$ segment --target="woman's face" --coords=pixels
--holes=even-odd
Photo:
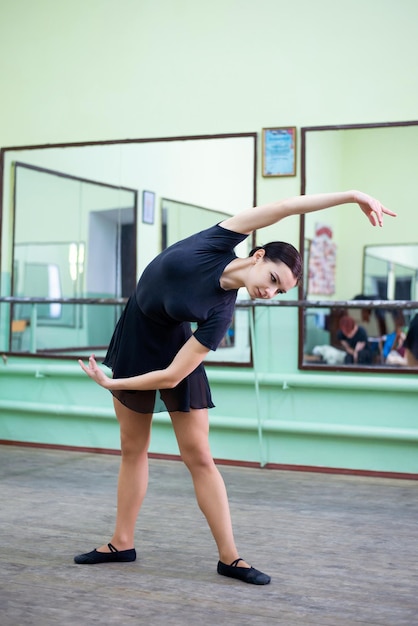
[[[280,293],[285,293],[296,286],[297,280],[288,266],[281,261],[275,262],[265,259],[265,251],[260,248],[251,258],[253,262],[248,273],[245,286],[249,294],[252,299],[270,299]]]
[[[352,330],[345,333],[344,333],[347,338],[351,339],[356,333],[358,329],[358,327],[356,324]]]

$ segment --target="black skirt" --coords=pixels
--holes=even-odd
[[[171,363],[178,352],[192,334],[190,324],[186,322],[171,324],[161,324],[144,315],[137,304],[135,296],[131,296],[116,326],[103,363],[112,370],[113,378],[126,378],[165,368]],[[210,408],[214,407],[207,377],[202,363],[175,388],[145,391],[112,391],[113,396],[130,409],[139,413],[152,413],[165,411],[174,412],[179,411],[188,412],[192,409]]]

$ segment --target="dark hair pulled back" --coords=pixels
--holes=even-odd
[[[303,272],[303,266],[302,259],[297,249],[292,245],[288,243],[278,241],[280,242],[271,242],[261,246],[257,246],[251,250],[249,257],[253,256],[255,252],[261,249],[265,250],[265,260],[269,260],[273,262],[277,262],[280,261],[286,264],[292,272],[297,281],[300,282]]]

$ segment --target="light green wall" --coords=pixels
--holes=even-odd
[[[0,7],[0,67],[3,87],[0,145],[9,146],[252,131],[260,133],[263,127],[398,121],[417,118],[418,103],[416,26],[418,17],[418,5],[415,0],[354,0],[348,4],[337,0],[261,0],[213,0],[209,2],[191,0],[2,0]],[[405,392],[388,391],[384,404],[380,399],[379,380],[390,389],[389,378],[375,376],[376,388],[354,392],[340,387],[331,393],[325,381],[315,389],[296,386],[290,394],[281,393],[282,378],[263,389],[263,417],[270,425],[305,418],[313,424],[319,420],[349,423],[353,416],[365,424],[373,410],[385,424],[403,414],[405,429],[416,429],[412,407],[417,398],[413,377],[407,377]],[[397,446],[395,437],[386,444],[345,445],[336,433],[331,439],[308,435],[302,447],[299,436],[274,437],[273,460],[330,465],[418,470],[413,454],[417,445],[408,443],[408,455],[403,454],[404,442]],[[261,309],[256,316],[270,318],[260,327],[258,363],[263,375],[297,375],[297,312],[287,308],[277,316]],[[217,383],[211,371],[218,406],[212,419],[225,418],[225,427],[244,410],[255,416],[253,379]],[[300,193],[299,163],[296,177],[263,179],[258,167],[258,204]],[[233,428],[227,437],[216,440],[215,454],[232,458],[250,457],[258,443],[242,428],[240,440]],[[81,380],[75,388],[65,374],[51,388],[53,395],[75,405],[92,392],[89,380]],[[257,235],[261,242],[277,237],[298,244],[298,218],[292,218]],[[12,409],[2,408],[1,438],[25,438],[25,424],[37,424],[24,416],[17,431]],[[95,423],[88,421],[88,410],[81,419],[85,429],[79,440],[113,448]],[[170,449],[163,426],[155,431],[153,445],[163,450]],[[0,376],[1,384],[20,395],[18,372],[14,370],[15,384]],[[55,429],[53,437],[46,429],[45,440],[67,441]],[[349,405],[355,394],[357,399],[352,410],[340,414],[339,407]],[[32,402],[39,391],[29,387],[27,400]],[[311,411],[321,401],[321,416]],[[399,219],[399,229],[410,227]],[[336,382],[348,378],[335,374]],[[228,369],[220,373],[228,381]],[[355,458],[353,451],[365,450]],[[237,438],[244,443],[237,450]]]
[[[264,0],[258,4],[250,0],[88,0],[36,0],[3,0],[0,6],[1,77],[6,88],[0,123],[0,143],[4,146],[225,132],[260,131],[262,127],[289,125],[295,126],[405,120],[416,118],[418,91],[415,79],[418,53],[414,37],[418,6],[414,0],[354,0],[349,5],[337,0],[293,0]],[[259,178],[259,203],[299,192],[299,178],[265,179]],[[297,218],[271,229],[297,244]]]

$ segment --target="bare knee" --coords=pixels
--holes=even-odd
[[[182,451],[181,457],[186,466],[192,474],[198,472],[202,472],[211,471],[216,468],[214,461],[211,455],[209,450],[205,449],[193,449],[191,450]]]
[[[121,455],[124,460],[133,461],[141,460],[148,455],[149,442],[150,438],[149,437],[138,439],[133,439],[129,437],[125,437],[121,434]]]

